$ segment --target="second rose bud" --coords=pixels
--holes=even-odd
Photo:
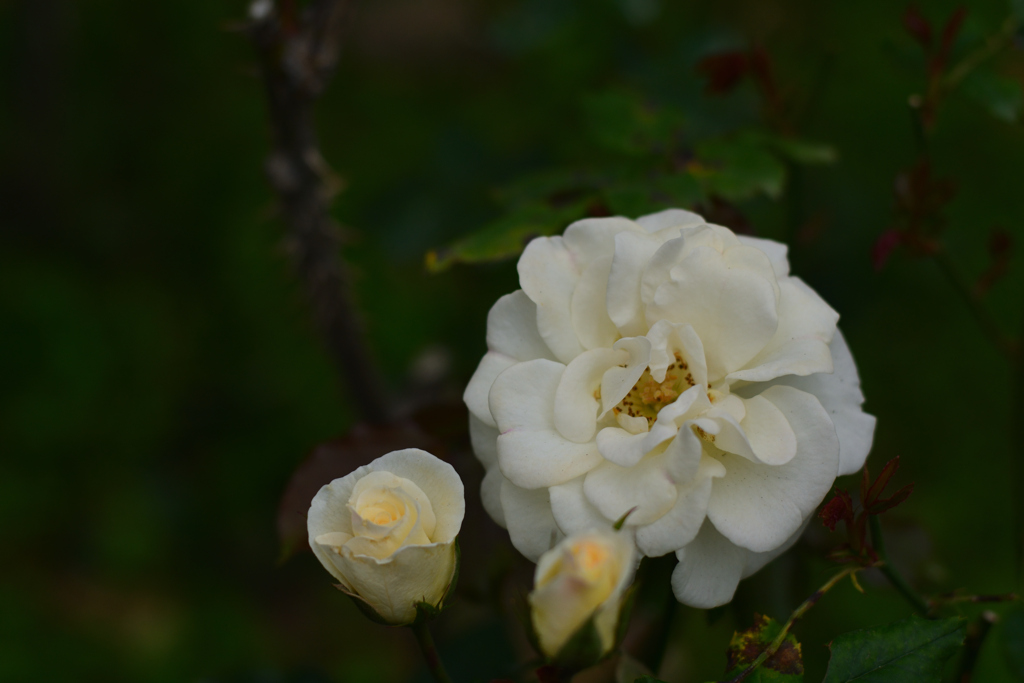
[[[565,665],[582,667],[595,663],[615,647],[620,620],[626,618],[623,612],[628,590],[634,576],[636,561],[634,545],[628,536],[609,529],[597,529],[568,537],[540,557],[536,568],[534,590],[529,596],[532,623],[538,645],[548,660]]]

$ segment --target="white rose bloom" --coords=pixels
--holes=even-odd
[[[410,623],[416,619],[416,603],[424,602],[437,607],[446,595],[455,573],[457,564],[455,541],[463,520],[465,509],[463,483],[452,466],[419,449],[406,449],[389,453],[322,487],[312,501],[307,521],[310,546],[324,567],[338,580],[345,591],[360,598],[389,623],[397,625]]]
[[[567,642],[591,617],[601,644],[601,656],[613,648],[624,595],[632,580],[635,568],[635,550],[631,538],[608,527],[570,536],[540,557],[535,572],[534,589],[529,596],[531,618],[540,647],[549,658],[555,657]]]
[[[860,470],[871,446],[876,419],[860,410],[863,398],[851,353],[836,326],[838,315],[812,289],[790,273],[784,244],[738,235],[684,210],[668,210],[632,221],[624,218],[585,219],[568,226],[563,236],[533,239],[517,263],[522,289],[500,298],[489,313],[487,335],[488,350],[465,391],[474,450],[487,469],[481,492],[490,516],[508,529],[515,548],[534,561],[563,535],[611,523],[636,506],[624,528],[644,556],[678,555],[672,586],[680,602],[705,608],[729,602],[739,581],[791,546],[837,476]]]

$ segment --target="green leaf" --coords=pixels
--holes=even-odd
[[[959,618],[928,620],[914,617],[884,626],[861,630],[841,635],[830,646],[832,654],[823,683],[843,683],[856,680],[860,683],[922,683],[941,680],[944,664],[963,643],[965,636],[965,621]]]
[[[1010,0],[1010,6],[1011,12],[1016,19],[1018,24],[1018,28],[1021,28],[1021,25],[1024,25],[1024,0]]]
[[[715,139],[699,144],[696,149],[697,165],[691,164],[691,171],[699,181],[706,192],[717,194],[728,201],[741,201],[762,193],[774,199],[781,194],[785,179],[785,168],[778,158],[768,150],[763,142],[750,135],[742,135],[728,139]]]
[[[596,142],[610,151],[632,156],[647,154],[666,149],[671,145],[682,123],[682,114],[670,108],[655,108],[645,104],[636,94],[616,89],[589,96],[583,102],[584,115],[588,126]]]
[[[447,247],[429,251],[426,257],[426,265],[430,272],[441,272],[457,262],[474,263],[496,261],[514,257],[520,253],[528,242],[535,237],[559,233],[571,222],[583,217],[592,198],[588,197],[561,208],[555,208],[541,204],[526,205],[489,224],[479,231],[468,236]]]
[[[838,159],[838,154],[834,147],[829,145],[800,139],[774,136],[766,139],[767,144],[784,158],[798,164],[807,165],[825,165],[834,164]]]
[[[1007,664],[1014,675],[1024,682],[1024,609],[1018,608],[1007,614],[1003,620],[1001,644]]]
[[[769,646],[780,633],[782,629],[781,625],[767,616],[755,615],[755,624],[750,629],[734,633],[729,645],[728,654],[726,680],[734,678],[749,667]],[[792,634],[788,634],[779,648],[744,680],[754,683],[760,682],[797,683],[803,681],[804,671],[801,646]]]
[[[995,118],[1010,123],[1015,122],[1019,119],[1024,102],[1024,96],[1019,81],[987,71],[975,71],[963,83],[964,92],[978,103],[987,109]]]

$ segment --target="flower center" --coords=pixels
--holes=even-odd
[[[626,395],[619,404],[612,409],[615,414],[625,413],[632,417],[644,417],[651,426],[662,408],[674,402],[679,395],[696,384],[685,362],[677,351],[674,363],[668,367],[664,381],[658,382],[652,377],[649,370],[645,370],[634,386]]]

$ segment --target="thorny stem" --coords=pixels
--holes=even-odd
[[[955,680],[958,683],[970,683],[973,678],[974,669],[978,659],[983,644],[987,635],[998,618],[994,613],[986,611],[969,627],[965,643],[965,651],[959,667],[959,671]]]
[[[995,320],[984,306],[968,282],[956,267],[945,250],[940,247],[932,255],[936,263],[948,280],[964,301],[981,330],[1000,353],[1012,361],[1016,354],[1016,347],[1014,341],[1008,338],[1000,329]]]
[[[419,619],[409,626],[414,634],[428,668],[436,683],[452,683],[452,679],[448,675],[441,660],[428,625],[426,619]]]
[[[392,416],[382,383],[364,339],[362,326],[350,289],[348,269],[340,257],[339,230],[330,213],[331,200],[341,184],[322,157],[314,120],[314,103],[324,90],[337,64],[347,3],[343,0],[312,0],[299,12],[295,3],[282,3],[280,12],[273,0],[255,0],[251,6],[248,32],[258,55],[266,93],[274,147],[266,163],[267,176],[278,197],[288,232],[286,248],[294,270],[303,283],[315,322],[354,402],[366,422],[384,424]]]
[[[852,566],[841,571],[832,577],[820,588],[795,609],[776,637],[762,653],[745,669],[726,683],[740,683],[748,677],[780,648],[792,627],[801,618],[820,600],[822,596],[840,582],[844,578],[855,574],[865,568],[860,566]]]
[[[897,591],[901,594],[916,611],[923,616],[927,616],[930,611],[929,605],[909,584],[901,574],[897,571],[889,560],[886,552],[879,519],[877,515],[869,515],[869,523],[871,531],[872,547],[880,558],[881,562],[878,567]]]

